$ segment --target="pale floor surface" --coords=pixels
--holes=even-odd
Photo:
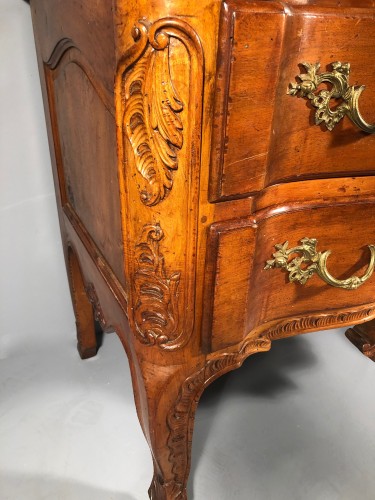
[[[192,479],[189,484],[190,499],[245,500],[373,500],[375,495],[375,400],[374,395],[375,365],[359,353],[338,330],[311,334],[274,343],[271,352],[250,357],[242,368],[221,378],[204,392],[198,411],[193,446]],[[1,361],[0,452],[0,500],[144,500],[152,472],[150,455],[138,423],[134,406],[129,372],[121,344],[115,334],[106,336],[97,358],[82,362],[76,353],[73,331],[53,339],[42,345],[36,343],[9,349]]]

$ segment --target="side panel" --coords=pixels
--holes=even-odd
[[[60,40],[66,38],[71,39],[84,55],[90,66],[94,68],[97,79],[104,85],[108,92],[113,93],[113,80],[115,65],[114,40],[112,1],[83,0],[29,0],[33,16],[34,31],[37,38],[40,55],[43,61],[48,61],[53,51]]]
[[[105,265],[117,278],[126,288],[124,264],[119,189],[117,171],[116,138],[113,91],[115,68],[115,55],[111,4],[107,2],[98,3],[91,0],[86,2],[51,0],[32,0],[31,5],[41,74],[45,88],[45,103],[48,107],[49,135],[56,189],[61,207],[75,218],[91,240],[91,247],[95,254],[100,254]],[[65,224],[60,212],[60,223]]]

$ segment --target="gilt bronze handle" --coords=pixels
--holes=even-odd
[[[359,110],[359,98],[365,87],[364,85],[358,86],[349,86],[350,63],[341,63],[340,61],[332,63],[332,72],[319,73],[320,67],[319,63],[312,64],[305,62],[301,63],[307,72],[296,77],[301,81],[297,84],[291,83],[288,90],[289,95],[304,97],[310,100],[312,105],[317,109],[315,116],[315,122],[318,126],[323,121],[328,130],[332,131],[336,124],[346,115],[363,131],[370,134],[375,133],[375,124],[368,124],[363,118]],[[333,86],[330,90],[324,89],[316,93],[319,85],[325,81]],[[330,104],[330,99],[341,99],[342,101],[335,109],[331,109]]]
[[[292,248],[288,248],[288,240],[283,244],[274,245],[277,251],[273,254],[273,260],[268,260],[264,269],[281,268],[289,272],[289,281],[292,282],[296,281],[301,284],[305,284],[314,274],[318,274],[323,281],[332,286],[349,290],[355,290],[371,277],[375,266],[375,245],[368,245],[371,255],[370,262],[366,272],[362,277],[354,276],[344,280],[339,280],[333,277],[327,270],[327,259],[332,251],[318,252],[316,248],[318,241],[315,239],[306,237],[300,240],[301,245]],[[293,254],[298,254],[291,260],[288,258]]]

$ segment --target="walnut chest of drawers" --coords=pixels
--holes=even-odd
[[[251,354],[269,350],[273,340],[316,330],[352,325],[346,336],[370,358],[375,359],[375,154],[375,58],[375,6],[371,0],[288,0],[283,2],[267,0],[107,0],[30,0],[48,125],[63,244],[77,324],[78,348],[82,359],[96,354],[95,318],[105,331],[116,330],[130,360],[137,413],[153,456],[155,472],[148,495],[155,500],[186,499],[194,415],[200,395],[210,382],[238,366]]]

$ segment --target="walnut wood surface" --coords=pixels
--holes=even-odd
[[[292,248],[304,237],[317,238],[320,251],[332,250],[328,261],[329,271],[339,279],[363,274],[369,260],[367,245],[375,244],[375,168],[373,164],[375,137],[360,132],[345,118],[331,133],[312,124],[313,111],[305,100],[287,96],[288,86],[300,72],[299,62],[321,62],[322,68],[337,60],[351,63],[354,82],[367,84],[360,109],[369,121],[374,120],[375,86],[373,43],[375,7],[373,1],[335,1],[155,0],[99,2],[92,0],[31,0],[35,35],[47,121],[62,237],[77,324],[78,346],[82,358],[96,354],[94,317],[105,331],[116,330],[129,358],[138,417],[154,458],[154,475],[148,495],[155,500],[185,500],[195,411],[204,388],[217,377],[240,366],[248,355],[271,349],[271,341],[315,330],[355,325],[347,335],[368,357],[374,359],[375,276],[356,290],[336,289],[315,276],[304,285],[288,282],[287,273],[281,269],[264,270],[278,243],[289,241]]]

